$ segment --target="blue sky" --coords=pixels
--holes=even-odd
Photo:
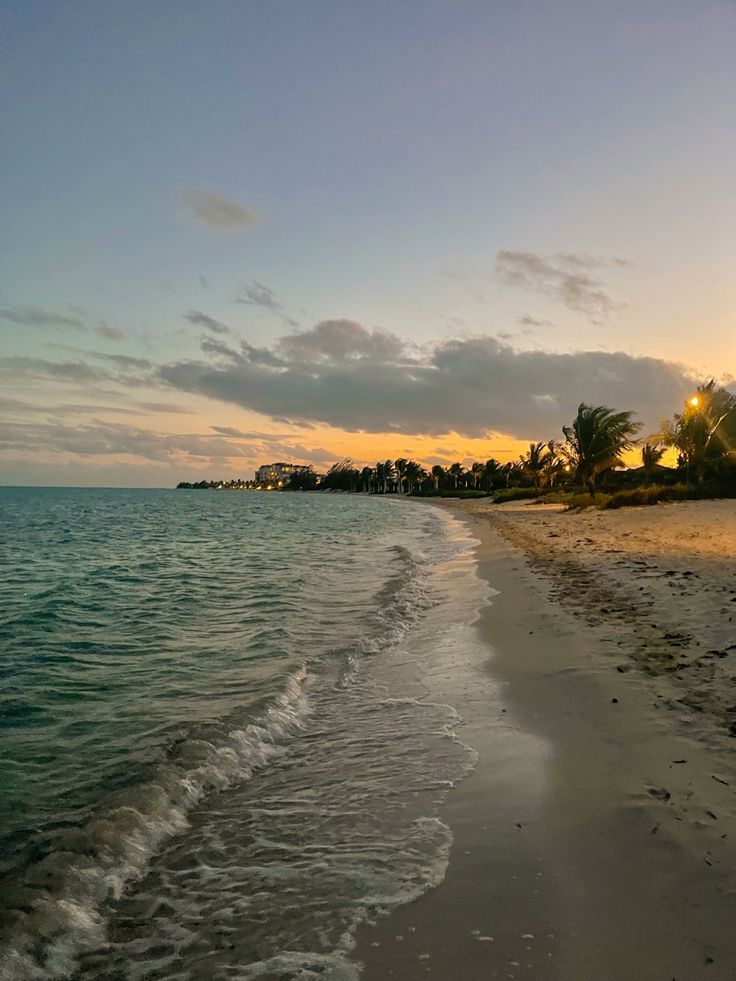
[[[3,6],[0,81],[4,156],[0,185],[0,371],[0,479],[9,482],[160,483],[221,467],[246,473],[266,455],[290,453],[322,465],[343,452],[379,456],[411,450],[430,459],[443,432],[458,453],[480,454],[484,438],[512,454],[519,440],[554,436],[574,403],[596,392],[570,390],[569,358],[597,352],[596,379],[615,377],[602,394],[652,423],[655,393],[675,401],[660,412],[672,413],[694,377],[731,375],[736,361],[735,316],[736,3],[726,0],[406,2],[157,2],[112,4],[23,0]],[[448,345],[480,357],[470,343],[481,337],[486,380],[446,367]],[[443,385],[463,385],[467,411],[441,418],[433,380],[442,372]],[[242,364],[243,343],[272,352],[278,385]],[[661,378],[647,394],[631,387],[645,358],[662,361]],[[412,407],[401,396],[401,378],[428,368]],[[509,374],[520,406],[516,421],[501,409]],[[295,378],[292,400],[282,390],[284,375]],[[381,372],[395,384],[370,389]],[[229,328],[208,328],[192,311]],[[621,353],[632,363],[600,360]],[[222,437],[217,427],[247,434]]]

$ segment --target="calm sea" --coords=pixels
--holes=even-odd
[[[451,632],[472,619],[485,600],[463,525],[431,506],[359,496],[168,491],[1,488],[0,498],[0,978],[151,979],[354,978],[350,950],[358,923],[413,898],[443,878],[451,834],[436,815],[444,796],[473,763],[453,706],[432,701],[431,677],[463,656]]]

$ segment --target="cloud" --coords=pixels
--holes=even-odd
[[[14,474],[13,481],[24,480],[23,475],[35,470],[34,456],[42,457],[44,473],[56,473],[72,459],[77,467],[75,473],[63,478],[62,483],[77,483],[81,474],[90,475],[116,472],[122,457],[128,466],[165,467],[171,481],[185,479],[193,472],[211,478],[238,475],[251,477],[256,465],[266,460],[286,459],[315,464],[322,470],[337,459],[334,453],[320,446],[310,447],[294,441],[286,434],[224,432],[216,435],[196,433],[166,433],[127,424],[104,422],[95,418],[82,421],[45,418],[39,421],[11,421],[0,427],[0,467],[4,474]],[[131,478],[123,476],[123,483]]]
[[[279,354],[286,362],[321,363],[366,360],[380,361],[402,358],[405,346],[396,335],[381,329],[367,330],[359,323],[345,319],[322,321],[310,330],[284,336],[278,343]]]
[[[126,425],[107,423],[95,420],[85,423],[68,424],[56,421],[41,423],[12,422],[3,426],[0,432],[0,451],[27,451],[76,454],[86,456],[126,455],[159,462],[169,460],[203,459],[213,462],[246,455],[239,446],[214,437],[197,434],[168,434]]]
[[[292,327],[299,327],[298,323],[287,314],[284,307],[277,299],[272,289],[260,281],[253,279],[242,288],[235,302],[267,309],[277,314],[286,325]]]
[[[29,380],[45,383],[54,382],[75,384],[86,392],[95,386],[99,386],[107,391],[111,385],[135,386],[148,384],[157,379],[152,363],[146,360],[122,355],[80,351],[79,354],[101,361],[103,365],[90,363],[86,360],[63,361],[59,362],[46,359],[21,356],[0,358],[0,378],[10,382]]]
[[[183,196],[184,205],[194,216],[208,227],[227,232],[241,231],[257,224],[257,216],[246,207],[239,203],[226,198],[212,191],[192,188],[186,191]]]
[[[183,414],[190,415],[195,414],[193,409],[175,404],[169,403],[147,402],[142,402],[132,403],[138,408],[133,408],[127,411],[135,412],[139,414],[143,412],[155,412],[165,414]]]
[[[511,286],[550,296],[572,311],[584,314],[597,323],[604,321],[621,309],[623,305],[612,298],[594,271],[609,266],[621,266],[626,264],[626,260],[615,258],[610,259],[583,254],[565,253],[549,256],[543,256],[527,251],[500,250],[495,254],[494,271],[501,281]]]
[[[219,321],[197,310],[190,310],[183,318],[192,324],[202,326],[211,331],[218,334],[227,334],[232,333],[231,328]]]
[[[517,318],[517,322],[524,328],[531,328],[549,326],[554,326],[553,321],[542,319],[537,319],[527,314]]]
[[[276,301],[274,292],[264,284],[257,280],[252,280],[242,288],[241,295],[237,298],[236,302],[264,307],[271,309],[279,309],[280,305]]]
[[[156,409],[174,412],[189,412],[190,410],[165,407],[157,403],[136,403],[129,405],[97,404],[88,402],[84,403],[76,403],[62,402],[58,403],[28,402],[18,399],[0,397],[0,410],[17,415],[44,416],[55,417],[77,415],[88,416],[92,413],[98,414],[102,413],[107,414],[141,415],[146,411],[156,411]]]
[[[96,333],[107,340],[116,341],[123,339],[125,335],[121,329],[111,326],[104,322],[101,322],[96,329]]]
[[[17,324],[42,329],[71,329],[84,331],[87,327],[77,314],[72,316],[54,311],[50,311],[37,307],[14,307],[12,308],[0,308],[0,319]]]
[[[693,380],[682,367],[659,359],[596,351],[564,353],[517,349],[493,336],[478,336],[444,341],[422,350],[408,345],[390,331],[370,330],[351,320],[323,321],[310,330],[282,337],[270,348],[253,349],[245,341],[240,349],[219,345],[215,358],[177,362],[160,367],[159,377],[171,387],[226,402],[276,418],[324,424],[352,431],[440,435],[452,431],[468,437],[482,437],[492,431],[523,439],[551,438],[573,417],[580,401],[637,411],[647,427],[655,428],[660,416],[677,407]]]

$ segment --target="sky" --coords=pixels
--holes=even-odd
[[[335,0],[127,0],[114,4],[73,0],[5,0],[0,24],[0,484],[170,486],[180,480],[252,477],[255,466],[276,460],[311,463],[320,471],[346,455],[360,464],[409,455],[428,464],[517,457],[529,441],[556,438],[581,401],[635,411],[646,435],[677,410],[696,384],[712,377],[732,387],[736,368],[736,4],[733,0],[375,0],[365,4]]]

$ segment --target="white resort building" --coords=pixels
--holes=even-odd
[[[257,485],[277,487],[285,485],[290,479],[292,475],[302,473],[308,471],[309,467],[295,464],[280,462],[260,466],[255,473],[255,480]]]

